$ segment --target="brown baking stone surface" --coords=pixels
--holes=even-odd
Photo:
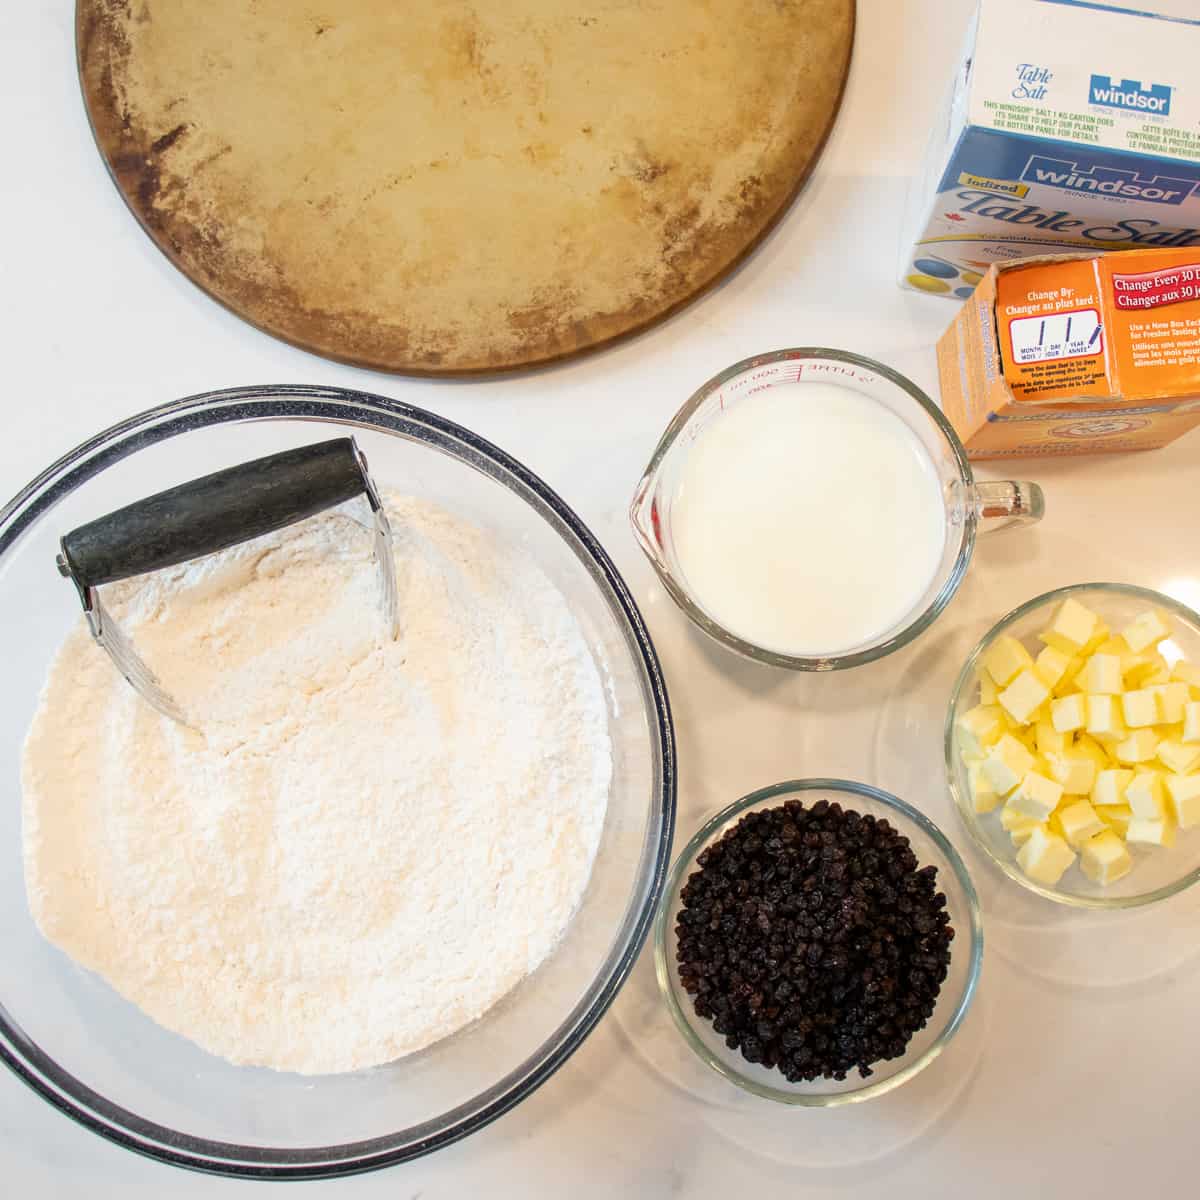
[[[99,147],[123,196],[154,241],[192,281],[251,324],[310,351],[354,364],[410,374],[471,374],[533,366],[583,352],[645,328],[688,302],[739,263],[781,217],[815,161],[839,107],[853,43],[853,0],[204,0],[77,0],[78,52],[84,95]]]

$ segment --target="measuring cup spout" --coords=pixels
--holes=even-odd
[[[659,508],[659,494],[657,472],[650,472],[639,482],[630,506],[629,517],[634,533],[641,548],[656,565],[665,569],[666,562],[662,541],[662,526]]]

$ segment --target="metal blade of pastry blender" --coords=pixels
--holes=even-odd
[[[88,622],[96,642],[107,652],[119,671],[143,698],[162,714],[184,726],[193,727],[181,708],[162,686],[153,672],[140,657],[119,625],[105,609],[96,590],[91,588],[91,607],[87,614]]]
[[[107,652],[125,679],[158,711],[184,725],[191,724],[183,710],[155,676],[99,599],[98,586],[194,560],[274,531],[365,494],[374,516],[374,554],[381,578],[381,600],[389,636],[394,640],[399,634],[399,602],[390,525],[363,456],[352,438],[341,438],[244,463],[162,492],[73,530],[62,539],[58,568],[76,584],[94,639]]]
[[[399,637],[400,628],[398,587],[395,566],[393,534],[387,514],[368,469],[365,457],[355,445],[355,451],[361,467],[365,496],[373,517],[372,529],[375,560],[380,574],[382,604],[389,635],[393,641]]]

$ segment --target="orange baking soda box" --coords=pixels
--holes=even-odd
[[[1041,257],[992,267],[937,346],[944,409],[973,459],[1044,455],[1073,455],[1160,448],[1200,424],[1200,248]]]

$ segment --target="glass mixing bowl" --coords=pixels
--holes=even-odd
[[[674,864],[655,922],[654,952],[658,982],[672,1018],[687,1044],[707,1065],[734,1084],[759,1097],[797,1107],[835,1107],[858,1102],[889,1092],[917,1075],[940,1055],[964,1021],[977,987],[982,964],[983,936],[980,909],[973,885],[959,854],[935,825],[915,808],[883,791],[864,784],[830,779],[810,779],[786,782],[754,792],[713,815],[690,840]],[[950,924],[955,930],[948,977],[942,986],[935,1010],[924,1029],[915,1034],[902,1057],[873,1064],[873,1074],[865,1080],[853,1071],[843,1082],[823,1079],[807,1083],[791,1083],[778,1071],[747,1062],[737,1050],[731,1050],[708,1021],[697,1016],[680,982],[675,953],[677,916],[681,907],[680,894],[705,849],[719,840],[749,812],[778,807],[795,798],[808,806],[822,799],[841,804],[846,809],[887,820],[909,843],[921,865],[937,867],[937,889],[946,896]]]
[[[512,1107],[548,1078],[579,1045],[611,1003],[644,941],[665,876],[674,824],[675,778],[673,733],[662,675],[642,619],[611,561],[576,515],[538,478],[494,446],[442,418],[381,397],[321,387],[264,387],[210,393],[168,404],[114,426],[58,461],[0,511],[0,626],[8,631],[0,741],[5,780],[0,815],[0,929],[7,965],[0,983],[0,1057],[46,1100],[87,1127],[134,1151],[178,1165],[232,1175],[268,1178],[331,1176],[379,1167],[416,1157],[465,1136]],[[83,522],[186,480],[263,455],[349,433],[358,440],[377,484],[431,499],[524,546],[566,595],[606,682],[615,770],[602,840],[585,898],[553,956],[477,1023],[418,1054],[357,1074],[313,1078],[229,1065],[164,1029],[41,938],[28,912],[23,879],[18,766],[22,745],[51,656],[82,610],[75,589],[57,574],[58,538]]]
[[[1027,878],[1017,865],[1017,850],[999,822],[999,808],[990,814],[977,814],[971,801],[966,766],[962,760],[956,729],[957,719],[979,703],[979,674],[983,656],[1000,636],[1014,636],[1036,655],[1040,646],[1035,637],[1052,623],[1056,610],[1070,596],[1095,612],[1116,632],[1151,607],[1164,611],[1174,632],[1164,645],[1172,662],[1179,657],[1200,665],[1200,614],[1171,597],[1156,591],[1125,584],[1097,583],[1070,586],[1034,598],[1002,618],[967,658],[952,695],[944,735],[946,769],[950,787],[963,822],[979,847],[1011,880],[1047,899],[1072,907],[1114,910],[1144,906],[1172,896],[1200,881],[1200,828],[1179,832],[1176,846],[1169,850],[1129,846],[1136,863],[1128,875],[1105,888],[1091,882],[1076,865],[1069,868],[1055,887],[1048,887]]]

